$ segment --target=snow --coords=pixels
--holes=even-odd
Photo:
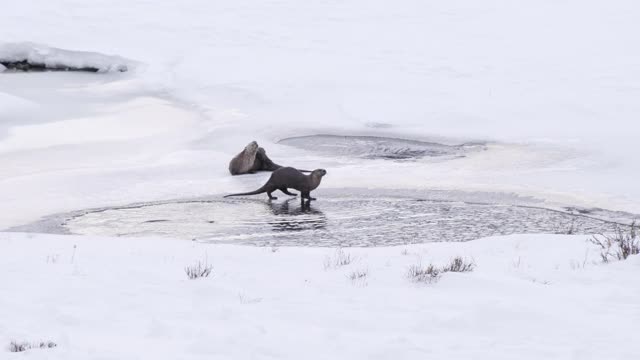
[[[94,116],[90,119],[84,118],[79,118],[45,124],[29,125],[11,128],[8,135],[0,145],[0,153],[30,149],[48,148],[59,145],[74,145],[99,142],[112,142],[158,136],[189,126],[189,122],[195,122],[194,116],[184,116],[180,110],[152,98],[139,98],[133,101],[121,105],[117,108],[105,109],[111,114]],[[82,137],[78,137],[77,134],[86,134]],[[123,117],[123,113],[131,114]],[[55,138],[50,136],[56,134]]]
[[[640,284],[636,279],[640,257],[606,265],[598,264],[598,250],[582,236],[514,236],[506,238],[490,238],[467,243],[436,243],[388,248],[342,249],[354,259],[348,266],[324,269],[327,258],[335,257],[335,249],[326,249],[213,246],[186,241],[154,239],[96,238],[5,233],[0,236],[0,273],[4,274],[3,293],[11,295],[0,297],[0,342],[50,340],[59,344],[54,350],[31,350],[26,358],[69,359],[173,358],[298,359],[444,358],[465,359],[568,359],[629,359],[635,357],[635,325],[640,318]],[[408,267],[415,264],[444,264],[455,255],[473,259],[478,267],[471,273],[445,273],[437,284],[415,284],[405,277]],[[183,268],[203,260],[214,266],[212,276],[189,281]],[[353,282],[347,278],[352,271],[367,271],[365,281]]]
[[[110,56],[97,53],[82,51],[72,51],[55,48],[40,44],[28,43],[0,43],[0,62],[15,62],[26,61],[30,64],[40,64],[44,65],[48,68],[93,68],[100,72],[128,71],[130,61],[117,56]],[[0,70],[1,72],[7,69],[3,66]]]
[[[196,196],[214,196],[262,185],[269,174],[230,178],[226,164],[249,142],[256,139],[277,163],[328,169],[321,189],[345,188],[435,190],[513,194],[553,203],[640,213],[638,145],[640,102],[640,47],[636,46],[640,5],[631,0],[543,1],[527,4],[497,0],[440,2],[359,0],[300,3],[289,0],[216,2],[205,1],[31,0],[4,6],[0,15],[0,58],[99,68],[102,73],[0,73],[0,229],[25,224],[56,212]],[[0,348],[12,341],[53,340],[60,345],[54,349],[28,351],[26,358],[68,359],[127,358],[340,358],[582,358],[633,359],[632,332],[639,320],[638,257],[607,265],[593,264],[598,255],[584,237],[525,235],[483,239],[462,244],[436,243],[399,248],[345,249],[360,259],[346,268],[323,270],[323,262],[335,249],[282,248],[278,249],[214,245],[155,238],[141,239],[16,234],[0,232]],[[325,155],[276,143],[283,138],[318,134],[380,136],[455,144],[470,141],[487,142],[487,149],[450,161],[397,162]],[[470,274],[446,274],[438,284],[414,285],[404,277],[408,265],[433,261],[442,264],[455,254],[473,257],[479,267]],[[182,268],[207,257],[215,267],[211,278],[188,282]],[[367,269],[366,286],[347,281],[348,272]],[[20,356],[0,351],[0,359]]]
[[[12,116],[16,116],[18,114],[28,112],[30,107],[37,107],[37,104],[22,98],[8,94],[4,93],[0,93],[0,118],[2,122],[8,121]]]

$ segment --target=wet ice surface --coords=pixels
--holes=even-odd
[[[571,209],[563,210],[544,208],[532,201],[504,196],[454,193],[420,197],[374,191],[346,192],[335,190],[329,190],[317,195],[319,200],[308,207],[302,207],[297,197],[270,202],[260,197],[229,200],[219,198],[199,199],[137,204],[121,207],[89,210],[55,217],[30,225],[30,229],[13,229],[46,232],[63,232],[76,234],[114,236],[162,236],[195,240],[204,242],[231,243],[264,246],[378,246],[441,241],[467,241],[489,236],[522,233],[558,233],[591,234],[612,231],[619,225],[608,220],[616,215],[620,220],[621,215],[603,210]],[[481,198],[494,199],[493,203],[475,201]],[[629,221],[634,215],[626,214]]]
[[[349,136],[327,135],[310,135],[283,139],[278,142],[281,144],[317,152],[324,155],[339,156],[349,156],[374,159],[389,159],[396,160],[417,159],[427,157],[438,157],[453,158],[463,156],[469,152],[482,150],[486,147],[481,143],[468,143],[456,145],[450,145],[437,143],[395,138],[370,136]]]

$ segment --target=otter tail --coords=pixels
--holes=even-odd
[[[261,194],[266,192],[265,186],[262,186],[262,187],[252,192],[240,193],[225,195],[224,198],[238,196],[244,196]]]

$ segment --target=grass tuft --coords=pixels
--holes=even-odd
[[[332,268],[337,268],[348,265],[352,263],[354,259],[350,254],[345,252],[340,248],[335,251],[334,256],[326,256],[324,263],[324,269],[326,270]]]
[[[187,275],[190,280],[207,277],[212,273],[213,266],[205,262],[198,261],[198,263],[190,266],[185,267],[185,272]]]
[[[415,282],[424,283],[434,283],[438,281],[444,273],[451,272],[472,272],[475,268],[475,263],[458,256],[452,259],[447,265],[440,267],[430,264],[425,267],[419,264],[416,264],[409,267],[406,277]]]
[[[418,264],[410,266],[407,275],[409,279],[415,282],[426,283],[433,283],[438,281],[441,275],[441,270],[436,267],[432,264],[429,264],[426,268]]]
[[[475,264],[473,261],[469,261],[459,256],[452,259],[451,262],[442,268],[442,272],[471,272],[475,268]]]
[[[590,242],[600,247],[601,251],[600,255],[601,255],[602,262],[607,263],[613,260],[625,260],[632,255],[636,255],[640,253],[640,236],[637,235],[640,228],[635,222],[630,225],[629,229],[625,231],[618,227],[613,234],[602,234],[594,236],[590,239]]]
[[[8,348],[9,352],[23,352],[32,349],[41,349],[54,348],[58,345],[51,341],[42,341],[34,343],[28,342],[23,342],[11,341]]]

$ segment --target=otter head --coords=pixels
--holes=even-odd
[[[327,171],[324,169],[316,169],[311,172],[311,176],[316,177],[320,179],[327,174]]]
[[[249,154],[254,155],[258,152],[259,147],[257,142],[256,141],[252,141],[245,147],[244,151]]]
[[[310,180],[310,190],[312,190],[316,189],[319,185],[323,176],[327,174],[326,170],[322,169],[317,169],[313,171],[312,171],[310,175],[309,174]]]

